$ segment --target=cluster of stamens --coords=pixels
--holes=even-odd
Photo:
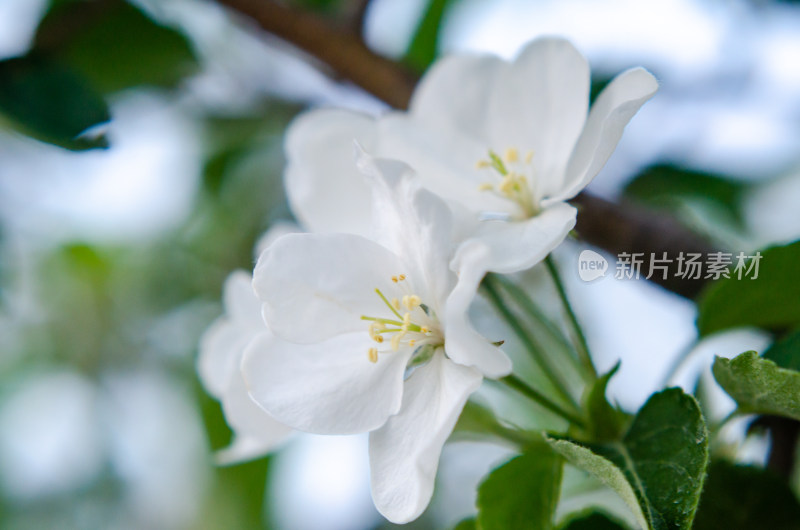
[[[491,170],[500,177],[500,182],[496,184],[492,182],[484,182],[479,187],[479,191],[491,191],[502,198],[510,200],[518,204],[526,217],[531,217],[538,213],[538,209],[531,186],[526,176],[520,171],[515,170],[521,166],[527,167],[532,170],[533,151],[528,151],[524,158],[524,165],[520,160],[520,156],[517,148],[507,148],[502,158],[490,149],[488,160],[479,160],[476,165],[477,168]]]
[[[379,345],[385,344],[389,336],[389,349],[382,350],[377,347],[369,347],[368,352],[368,360],[373,363],[378,362],[378,353],[397,352],[403,345],[414,348],[428,344],[437,345],[442,343],[442,338],[437,326],[435,317],[429,314],[429,309],[422,302],[420,296],[412,293],[405,283],[406,276],[402,274],[391,278],[404,292],[401,297],[389,299],[378,288],[374,290],[396,318],[383,318],[368,316],[361,316],[362,320],[370,321],[368,330],[370,338]]]

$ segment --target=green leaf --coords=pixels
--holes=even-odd
[[[560,454],[572,465],[585,471],[594,476],[619,495],[632,512],[638,525],[642,528],[651,528],[640,505],[637,495],[623,471],[608,459],[595,453],[591,449],[567,440],[548,438],[548,442],[554,450]]]
[[[583,512],[578,514],[574,514],[568,518],[567,522],[562,525],[558,530],[626,530],[626,526],[614,519],[601,512]]]
[[[424,72],[436,59],[438,52],[438,40],[444,14],[453,0],[430,0],[427,8],[406,51],[405,60],[407,64],[419,72]]]
[[[478,488],[477,504],[479,511],[476,526],[482,530],[497,530],[516,529],[547,530],[553,528],[553,520],[560,493],[563,468],[563,459],[549,448],[547,444],[540,442],[531,446],[526,453],[513,459],[490,473],[488,477]]]
[[[607,384],[620,367],[619,361],[609,372],[598,378],[585,397],[585,405],[587,412],[587,423],[586,434],[589,441],[600,442],[618,440],[624,431],[627,423],[627,415],[622,411],[612,406],[606,398]]]
[[[786,483],[778,476],[766,470],[751,466],[737,465],[723,461],[718,461],[711,464],[694,525],[694,530],[748,530],[760,528],[772,530],[797,530],[800,525],[800,503]]]
[[[109,111],[102,97],[80,76],[68,68],[35,55],[27,56],[0,61],[0,113],[6,116],[10,125],[23,133],[40,140],[73,150],[81,150],[108,146],[105,136],[91,138],[80,136],[89,128],[110,121]]]
[[[780,340],[776,342],[764,352],[763,357],[774,362],[780,367],[800,371],[800,329],[796,329]]]
[[[775,330],[782,330],[800,325],[800,283],[797,279],[798,263],[800,263],[800,240],[784,246],[777,246],[761,251],[758,278],[754,280],[745,276],[740,280],[733,275],[728,279],[721,279],[709,285],[701,295],[698,304],[697,328],[702,336],[730,328],[745,326],[752,326]]]
[[[800,420],[800,372],[779,367],[772,361],[759,357],[755,351],[748,351],[732,359],[716,357],[712,369],[715,379],[737,403],[739,412],[783,416]]]
[[[701,492],[708,458],[708,438],[706,426],[697,402],[679,389],[669,389],[653,395],[636,415],[628,431],[621,441],[584,447],[565,440],[550,440],[551,446],[575,465],[594,475],[617,492],[632,510],[637,521],[642,527],[657,530],[690,528]]]
[[[468,518],[459,522],[452,530],[476,530],[477,526],[476,525],[476,518]]]
[[[668,165],[660,165],[649,168],[629,183],[623,191],[626,196],[655,207],[676,211],[682,202],[687,200],[708,202],[720,207],[736,226],[743,226],[742,201],[749,188],[747,183],[729,179],[722,176],[699,172]]]
[[[104,0],[91,2],[59,2],[53,5],[38,27],[33,48],[49,54],[80,72],[100,90],[109,93],[136,86],[147,85],[172,87],[195,69],[196,59],[186,38],[180,33],[155,22],[141,11],[130,4],[120,0]]]

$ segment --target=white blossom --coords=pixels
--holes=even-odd
[[[452,263],[456,269],[465,266],[464,260],[471,256],[470,266],[503,273],[526,269],[538,262],[562,241],[575,224],[576,210],[565,202],[581,191],[601,169],[617,145],[626,124],[657,89],[657,81],[643,68],[634,68],[619,75],[600,94],[589,112],[589,63],[569,42],[556,38],[540,38],[528,44],[511,64],[494,56],[453,55],[435,63],[415,91],[408,112],[392,112],[378,119],[346,110],[317,110],[298,118],[289,131],[286,144],[287,158],[286,189],[295,214],[311,231],[364,233],[363,219],[370,207],[369,190],[350,166],[348,145],[354,138],[375,154],[402,160],[418,171],[425,187],[448,200],[454,210],[471,213],[470,221],[460,220],[466,241]],[[479,258],[472,247],[485,247]]]
[[[263,314],[274,336],[260,334],[246,349],[242,370],[252,397],[277,420],[300,430],[323,434],[350,434],[369,431],[372,493],[376,505],[383,515],[395,522],[406,522],[419,516],[430,500],[440,452],[470,394],[479,387],[484,375],[497,378],[511,372],[507,356],[473,329],[465,315],[482,275],[465,268],[458,276],[448,267],[454,248],[451,213],[439,197],[422,189],[409,167],[397,161],[372,159],[362,154],[358,162],[372,189],[373,234],[372,239],[352,233],[287,235],[274,243],[259,258],[254,274],[254,287],[263,304]]]

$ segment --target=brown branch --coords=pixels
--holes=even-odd
[[[270,0],[218,0],[223,4],[253,19],[263,29],[281,38],[307,52],[332,68],[336,73],[396,108],[405,108],[416,83],[416,77],[395,62],[378,55],[369,50],[358,35],[350,30],[333,27],[320,18],[308,13],[287,7]]]
[[[349,25],[353,33],[363,41],[363,36],[366,25],[366,21],[371,3],[371,0],[351,0],[347,6]]]
[[[335,28],[316,16],[283,6],[272,0],[217,0],[221,3],[256,21],[261,28],[295,45],[325,63],[341,76],[366,90],[395,108],[406,109],[417,79],[397,63],[373,53],[352,30]],[[686,229],[671,217],[655,215],[650,211],[625,204],[616,204],[582,192],[573,202],[580,208],[577,227],[578,234],[587,242],[615,254],[622,252],[644,253],[643,272],[649,271],[649,258],[654,254],[659,259],[664,251],[674,260],[681,252],[710,253],[714,249],[704,240]],[[665,280],[656,274],[651,279],[666,289],[688,298],[694,298],[702,288],[704,280],[683,280],[675,278],[674,262]]]
[[[642,253],[641,274],[646,275],[650,273],[651,258],[662,259],[665,252],[671,261],[666,263],[667,271],[665,275],[656,268],[650,280],[679,295],[692,299],[697,296],[706,282],[704,278],[694,279],[683,279],[678,276],[678,263],[676,259],[681,253],[699,253],[705,255],[713,250],[706,240],[687,230],[673,218],[629,203],[614,203],[585,192],[577,196],[572,203],[580,209],[576,229],[582,239],[615,255],[623,253]]]

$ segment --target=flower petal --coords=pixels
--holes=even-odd
[[[485,273],[489,271],[506,274],[528,269],[546,257],[548,253],[561,243],[575,224],[577,212],[575,208],[565,203],[557,203],[545,209],[537,215],[527,220],[518,222],[490,221],[485,222],[483,230],[462,244],[451,264],[452,269],[459,271],[466,266],[468,254],[472,256],[469,265]],[[471,250],[470,245],[484,245],[487,250],[482,253]]]
[[[640,108],[657,90],[658,84],[655,78],[643,68],[634,68],[619,75],[603,90],[594,103],[582,133],[571,156],[567,169],[567,181],[559,192],[552,196],[552,200],[564,200],[574,197],[591,181],[604,165],[616,147],[627,123]]]
[[[379,123],[380,142],[378,152],[382,156],[402,160],[415,169],[424,187],[448,200],[457,202],[474,212],[490,211],[506,211],[510,206],[510,202],[479,190],[480,185],[491,178],[487,171],[476,168],[476,163],[488,156],[488,144],[469,137],[457,131],[442,133],[435,128],[427,127],[411,116],[395,113],[382,118]]]
[[[267,330],[261,316],[261,304],[252,288],[251,276],[243,271],[235,271],[227,277],[223,290],[223,302],[225,314],[212,323],[200,339],[197,367],[200,379],[209,394],[219,399],[224,393],[232,373],[237,370],[242,351],[249,341],[258,333]]]
[[[499,378],[509,374],[512,368],[512,363],[508,356],[476,331],[469,320],[468,311],[484,274],[481,264],[485,262],[488,246],[474,244],[462,249],[465,253],[461,255],[460,266],[458,270],[458,282],[447,301],[447,308],[445,320],[446,352],[449,358],[462,365],[475,367],[488,377]],[[473,263],[480,264],[474,267]]]
[[[403,390],[403,377],[411,350],[379,355],[378,363],[370,363],[366,352],[372,344],[366,332],[341,335],[317,344],[302,345],[285,342],[265,334],[258,337],[246,348],[242,365],[242,372],[251,397],[275,419],[298,430],[322,434],[352,434],[373,430],[384,424],[387,418],[399,411]]]
[[[452,55],[437,61],[425,75],[417,86],[410,104],[410,113],[414,115],[414,120],[447,133],[466,134],[486,146],[486,128],[489,97],[495,80],[502,69],[508,68],[508,63],[494,56],[463,55]]]
[[[251,459],[267,453],[284,441],[292,431],[291,428],[276,421],[250,398],[241,372],[237,363],[237,370],[231,375],[226,389],[221,398],[224,413],[227,421],[235,433],[235,438],[233,444],[227,448],[217,453],[217,461],[222,464],[228,464]],[[269,331],[264,334],[270,336]],[[238,360],[241,361],[241,353]]]
[[[229,318],[240,327],[255,333],[263,331],[266,327],[261,315],[261,304],[253,288],[251,274],[242,270],[236,270],[229,274],[223,286],[223,303],[225,311]]]
[[[256,261],[266,248],[267,248],[278,239],[284,235],[295,233],[302,233],[303,231],[299,225],[293,221],[279,220],[272,223],[269,229],[261,235],[254,245],[254,258]]]
[[[372,494],[376,507],[386,518],[395,523],[405,523],[418,517],[427,506],[433,493],[434,481],[442,448],[453,428],[470,394],[480,386],[483,377],[476,370],[453,363],[440,352],[435,354],[429,363],[415,370],[406,382],[402,407],[399,413],[388,420],[384,426],[370,434],[370,461]]]
[[[413,170],[403,162],[372,157],[361,150],[356,163],[365,175],[373,190],[373,227],[375,231],[374,239],[406,261],[417,285],[425,288],[419,293],[439,313],[444,306],[444,302],[455,282],[455,276],[448,266],[454,247],[452,217],[448,206],[441,198],[422,188]]]
[[[286,191],[292,210],[296,217],[307,230],[319,233],[342,232],[366,235],[369,227],[370,213],[370,190],[355,166],[352,145],[355,140],[369,150],[375,150],[376,132],[375,120],[369,116],[346,110],[322,109],[305,113],[293,121],[287,132],[285,143],[287,166],[284,177]]]
[[[344,333],[360,330],[367,337],[367,323],[360,319],[364,315],[376,317],[393,316],[374,290],[379,289],[388,296],[397,288],[391,281],[391,275],[402,274],[404,265],[399,258],[381,246],[360,236],[348,234],[288,234],[279,239],[260,256],[255,269],[253,285],[263,304],[263,313],[271,331],[285,340],[301,343],[313,343]]]
[[[489,106],[489,134],[491,147],[501,153],[510,146],[524,152],[533,150],[539,192],[548,195],[551,188],[560,189],[564,171],[570,154],[580,134],[586,118],[590,86],[589,67],[585,58],[566,40],[555,38],[542,38],[533,41],[525,47],[509,69],[501,71],[495,84]]]
[[[231,443],[226,447],[215,452],[214,459],[217,465],[222,466],[234,465],[256,459],[267,454],[272,448],[269,444],[265,444],[259,439],[241,435],[235,434]]]
[[[236,365],[237,351],[241,352],[254,335],[248,334],[242,334],[240,330],[231,324],[227,317],[223,316],[212,323],[200,339],[199,353],[197,363],[197,368],[200,380],[207,392],[216,398],[220,398],[226,389],[227,382]]]

